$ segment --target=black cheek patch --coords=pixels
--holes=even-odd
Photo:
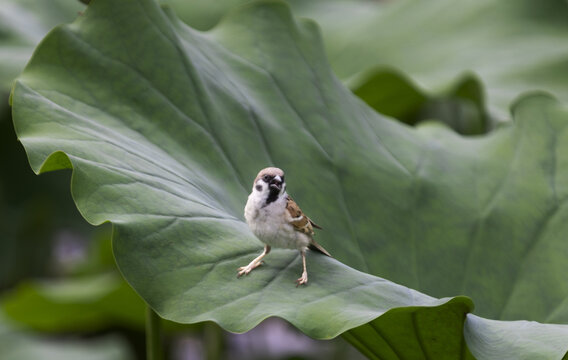
[[[269,195],[266,201],[266,205],[267,205],[277,200],[280,192],[280,190],[272,188],[270,188],[270,190]]]
[[[260,185],[256,185],[255,188],[257,191],[261,191],[262,190],[262,186]]]

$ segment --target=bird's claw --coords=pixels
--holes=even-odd
[[[296,280],[296,287],[300,286],[298,285],[303,285],[307,284],[308,280],[307,273],[303,273],[301,277],[300,278]]]
[[[247,266],[240,267],[236,270],[238,271],[237,277],[240,277],[244,275],[248,275],[252,270],[261,265],[264,264],[264,261],[261,261],[255,264],[250,264]]]
[[[240,276],[247,275],[250,271],[249,269],[247,272],[247,267],[240,267],[236,270],[238,271],[237,277],[242,277]]]

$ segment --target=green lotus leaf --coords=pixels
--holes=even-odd
[[[321,26],[329,60],[339,77],[344,79],[380,66],[394,67],[408,76],[429,92],[446,89],[465,73],[474,73],[484,82],[489,110],[500,119],[509,118],[509,107],[521,91],[544,90],[551,92],[563,101],[568,101],[568,72],[565,65],[568,58],[568,46],[565,40],[568,35],[568,25],[565,20],[568,13],[568,7],[564,1],[548,1],[544,4],[528,0],[470,0],[464,1],[438,0],[426,2],[405,0],[396,2],[340,1],[334,2],[332,7],[325,1],[313,2],[309,5],[292,2],[296,14],[315,19]]]
[[[104,329],[116,324],[126,327],[140,329],[144,327],[144,319],[145,309],[144,304],[126,283],[115,274],[109,273],[67,279],[58,281],[26,282],[20,284],[2,297],[2,308],[7,317],[35,330],[46,332],[83,331],[94,331]]]
[[[120,360],[133,359],[134,355],[127,344],[124,340],[113,335],[99,336],[88,340],[52,339],[38,336],[33,333],[27,332],[11,325],[1,312],[0,315],[0,346],[2,350],[2,360],[52,359],[63,360],[74,360],[79,358],[89,360]]]
[[[402,358],[417,359],[476,359],[471,355],[464,339],[450,335],[463,331],[458,325],[469,310],[467,304],[456,298],[442,306],[431,308],[420,307],[392,309],[377,319],[353,329],[343,334],[344,338],[357,348],[370,359],[398,359]],[[522,354],[520,351],[515,354]]]
[[[517,354],[523,354],[523,359],[566,359],[568,354],[562,357],[566,350],[565,343],[568,332],[568,327],[561,325],[547,325],[525,321],[502,321],[490,320],[478,317],[472,314],[468,314],[464,333],[468,344],[478,359],[498,360],[519,358]]]
[[[484,97],[480,82],[474,77],[469,76],[462,79],[450,90],[441,94],[430,94],[414,85],[412,81],[393,69],[376,69],[354,77],[349,82],[349,86],[356,95],[377,111],[384,115],[390,116],[410,125],[416,125],[422,122],[434,120],[440,121],[447,125],[460,134],[469,135],[477,135],[485,133],[493,129],[495,122],[486,111]]]
[[[209,30],[217,24],[220,19],[232,9],[247,2],[247,0],[220,0],[212,2],[208,1],[200,2],[190,2],[182,0],[159,0],[160,3],[168,6],[174,9],[178,17],[195,29],[200,30]]]
[[[374,83],[375,69],[384,67],[397,69],[411,79],[429,94],[439,94],[454,86],[463,75],[473,73],[485,84],[487,105],[492,114],[501,120],[510,117],[509,107],[521,91],[545,90],[553,93],[564,101],[568,101],[568,73],[565,65],[568,55],[568,47],[564,41],[568,34],[568,26],[565,20],[568,10],[565,2],[555,0],[539,3],[529,0],[469,0],[465,1],[437,0],[426,2],[410,0],[396,1],[288,0],[295,15],[316,20],[321,27],[329,61],[338,76],[349,84],[356,93],[361,85],[368,87]],[[192,26],[203,29],[211,27],[236,4],[246,1],[232,0],[199,3],[176,0],[162,0],[174,8],[181,18]],[[374,87],[376,98],[393,96],[390,87]],[[381,114],[389,110],[391,103],[384,103]],[[360,77],[356,83],[350,81],[353,76]],[[365,84],[366,76],[371,84]]]
[[[42,42],[12,91],[14,125],[36,173],[73,167],[72,194],[79,210],[91,224],[112,221],[114,254],[120,270],[132,287],[164,318],[184,323],[212,320],[231,331],[245,332],[270,315],[284,318],[312,337],[328,338],[381,320],[395,352],[420,350],[406,345],[414,340],[425,354],[441,352],[433,342],[444,340],[463,355],[463,324],[473,305],[467,297],[446,298],[461,294],[473,297],[480,315],[503,319],[519,318],[558,321],[566,314],[562,301],[567,291],[558,280],[568,269],[561,255],[564,208],[560,205],[564,195],[563,137],[567,114],[559,103],[546,95],[524,98],[515,108],[516,123],[475,139],[462,138],[446,128],[428,124],[415,129],[379,115],[351,93],[334,76],[325,58],[317,26],[311,21],[296,21],[282,2],[260,2],[239,9],[207,34],[193,30],[149,0],[110,1],[96,0],[75,23],[55,29]],[[249,262],[263,247],[243,222],[243,207],[257,171],[266,165],[277,165],[286,170],[288,189],[306,212],[325,229],[316,239],[334,255],[334,259],[311,252],[308,256],[309,285],[297,288],[293,285],[302,267],[297,251],[274,249],[262,267],[237,280],[236,268]],[[414,320],[415,338],[396,324]],[[436,317],[445,318],[444,326],[434,326]],[[364,329],[366,340],[380,338]],[[542,328],[534,326],[535,338]]]

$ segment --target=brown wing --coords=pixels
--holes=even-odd
[[[313,240],[312,236],[314,235],[313,227],[320,229],[322,229],[305,215],[296,203],[289,195],[286,208],[291,218],[290,223],[294,228],[297,231],[301,232],[310,236],[310,242],[309,248],[320,252],[326,255],[332,257],[323,247]]]
[[[288,197],[287,205],[286,208],[291,218],[290,223],[294,228],[295,230],[306,234],[312,236],[314,233],[311,221],[308,217],[304,215],[302,211],[292,198]]]

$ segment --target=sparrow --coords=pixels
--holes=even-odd
[[[281,169],[274,167],[268,167],[260,171],[254,180],[251,194],[249,196],[244,211],[246,222],[254,234],[265,244],[263,252],[246,266],[238,268],[238,277],[246,275],[262,264],[262,260],[270,251],[272,247],[298,250],[302,256],[303,271],[301,277],[296,280],[296,286],[308,283],[308,276],[306,266],[306,252],[308,248],[319,252],[331,257],[329,253],[313,239],[314,232],[313,228],[322,229],[305,215],[292,198],[287,194],[284,173]]]

